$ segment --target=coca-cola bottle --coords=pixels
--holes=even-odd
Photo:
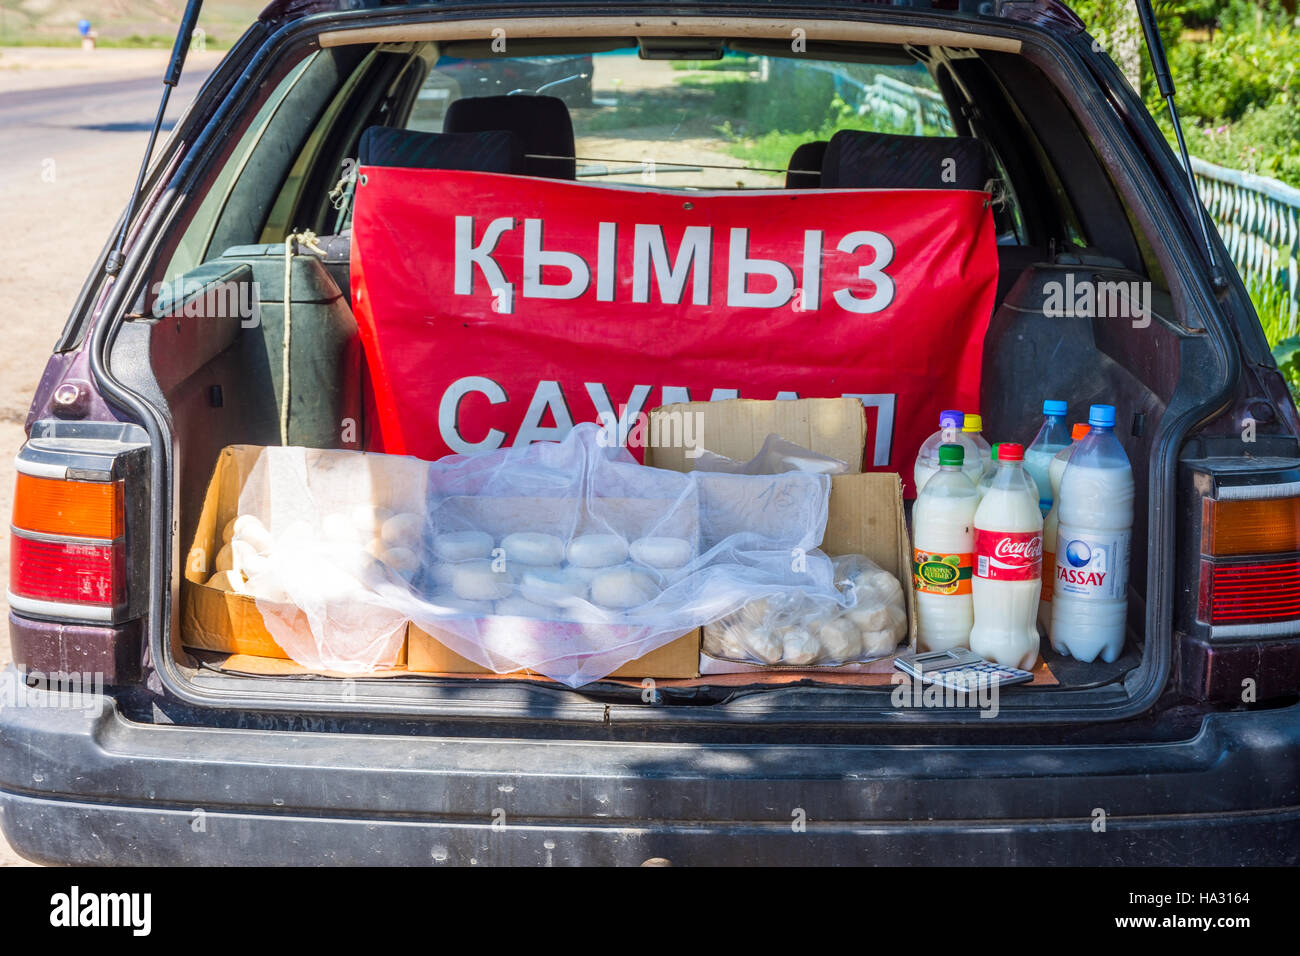
[[[974,624],[969,645],[974,652],[1000,665],[1033,669],[1040,647],[1035,618],[1041,589],[1043,519],[1036,496],[1030,492],[1023,473],[1024,447],[1015,443],[1002,443],[999,448],[998,469],[975,514],[974,574],[972,584]]]

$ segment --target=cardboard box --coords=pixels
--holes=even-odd
[[[222,449],[206,492],[194,538],[186,557],[182,584],[181,641],[183,646],[211,651],[285,660],[290,658],[268,632],[253,597],[210,587],[204,583],[214,574],[214,563],[221,546],[221,531],[236,515],[241,491],[262,450],[256,446],[235,445]],[[305,635],[310,633],[305,616],[299,612],[294,629]],[[392,666],[405,666],[406,645],[404,641]]]
[[[865,413],[862,403],[852,397],[771,401],[731,399],[714,402],[692,402],[663,406],[650,412],[650,437],[658,442],[645,448],[645,464],[680,472],[693,471],[693,461],[680,437],[687,434],[698,443],[695,447],[742,462],[754,458],[769,435],[775,434],[812,451],[847,462],[850,474],[861,472],[867,432]],[[691,415],[692,427],[688,430],[681,423]]]
[[[691,678],[699,676],[700,644],[702,637],[700,629],[695,629],[675,640],[618,668],[608,677],[624,679],[657,678]],[[445,674],[487,675],[493,672],[457,654],[436,638],[412,623],[408,631],[408,671]],[[525,670],[516,673],[528,676],[534,672]]]
[[[181,642],[183,646],[247,657],[289,661],[289,656],[271,637],[253,598],[206,586],[221,540],[221,529],[236,516],[240,493],[262,450],[255,446],[230,446],[222,450],[209,483],[192,545],[187,554],[182,585]],[[545,531],[548,509],[552,520],[560,522],[572,511],[564,500],[522,498],[512,499],[463,496],[443,503],[443,507],[453,509],[470,524],[500,535],[518,525],[516,515],[526,513]],[[612,676],[623,678],[688,678],[697,676],[701,633],[696,628],[675,641],[619,668]],[[443,674],[484,675],[494,673],[461,657],[416,626],[411,625],[393,668]],[[629,527],[661,526],[667,503],[653,499],[601,498],[589,503],[595,517]],[[698,538],[698,516],[682,512],[679,527],[668,530],[688,539]],[[298,614],[298,625],[304,635],[309,631],[305,615]],[[269,664],[263,672],[273,674],[287,672]],[[240,670],[253,671],[248,661],[242,662]]]
[[[738,460],[747,460],[755,455],[772,432],[820,453],[861,463],[866,437],[865,416],[860,402],[853,399],[809,399],[772,401],[734,400],[665,406],[651,411],[652,435],[655,417],[686,411],[699,414],[705,448]],[[828,521],[821,548],[827,555],[862,554],[898,578],[903,590],[909,630],[905,646],[915,644],[916,614],[911,570],[912,550],[906,526],[901,479],[896,473],[854,473],[831,476]],[[715,659],[701,651],[700,668],[701,675],[785,670],[824,671],[836,673],[892,672],[892,655],[875,661],[834,666],[776,667]],[[653,461],[657,467],[679,466],[674,470],[690,471],[693,460],[676,449],[654,448]],[[791,434],[780,431],[781,427],[791,428]]]

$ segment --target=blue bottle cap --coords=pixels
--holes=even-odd
[[[1060,400],[1044,400],[1042,408],[1043,414],[1048,416],[1061,417],[1066,415],[1068,411],[1068,406],[1067,402]]]
[[[940,416],[940,428],[955,428],[959,429],[963,427],[965,416],[963,412],[959,410],[943,410]]]
[[[1114,405],[1102,404],[1092,404],[1089,410],[1089,426],[1094,427],[1113,427],[1116,420],[1116,411]]]

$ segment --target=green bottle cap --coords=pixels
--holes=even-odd
[[[964,462],[964,448],[958,444],[946,443],[939,446],[938,459],[940,466],[952,466],[961,467]]]

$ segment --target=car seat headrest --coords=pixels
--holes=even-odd
[[[800,145],[792,154],[787,165],[785,187],[792,189],[808,189],[818,187],[821,183],[822,168],[829,141],[811,141]]]
[[[358,160],[360,164],[425,169],[443,169],[522,174],[525,166],[523,145],[513,133],[503,130],[455,133],[434,133],[383,127],[370,127],[363,132],[359,145]]]
[[[567,107],[561,99],[552,96],[520,94],[456,99],[448,107],[444,120],[444,131],[450,133],[473,132],[491,130],[509,130],[519,138],[525,152],[524,171],[525,175],[572,180],[576,178],[575,141],[571,118]],[[537,156],[560,157],[538,160]]]
[[[935,137],[887,134],[863,131],[840,130],[831,137],[822,166],[821,187],[826,188],[914,188],[983,190],[991,177],[989,159],[982,142],[972,137]]]

